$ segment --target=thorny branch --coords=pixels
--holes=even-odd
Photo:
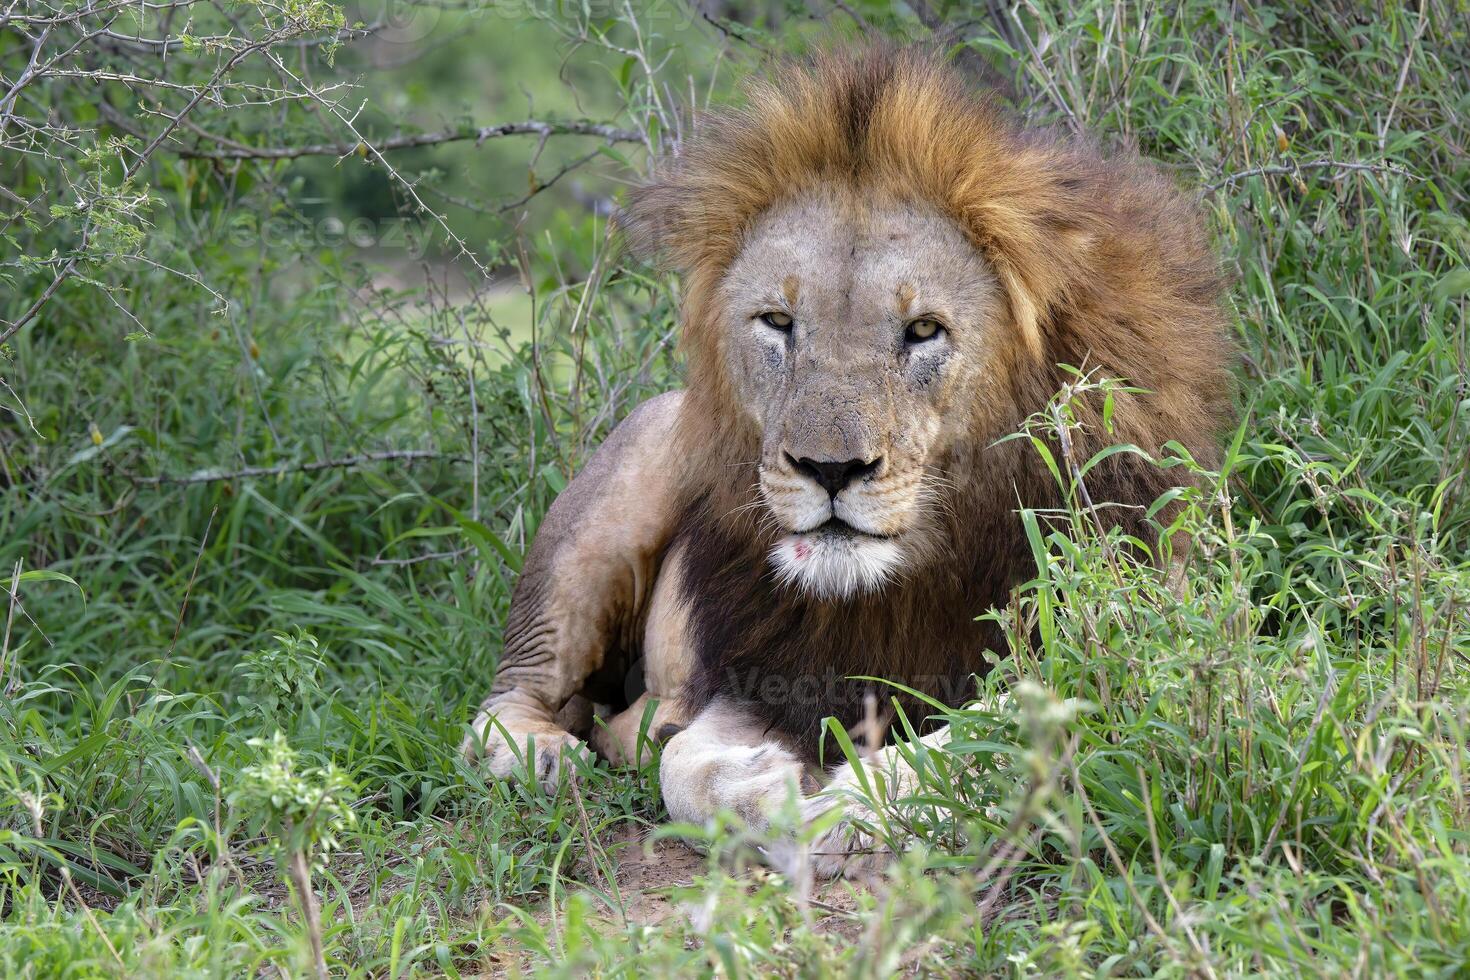
[[[493,138],[517,135],[576,135],[597,137],[610,142],[643,143],[642,133],[609,125],[579,121],[557,122],[527,120],[527,121],[392,137],[387,139],[348,143],[339,142],[277,147],[249,147],[232,145],[222,149],[183,148],[177,151],[179,156],[186,158],[228,160],[253,159],[289,160],[310,156],[326,156],[345,157],[354,153],[385,152],[473,140],[477,146]]]
[[[1284,165],[1259,166],[1233,173],[1206,186],[1208,193],[1229,187],[1242,180],[1255,176],[1295,176],[1301,171],[1321,170],[1350,171],[1391,174],[1396,176],[1409,177],[1413,176],[1401,168],[1393,165],[1331,160],[1313,160]]]
[[[125,188],[149,161],[164,142],[215,86],[249,56],[269,46],[285,34],[288,29],[281,29],[238,50],[215,71],[208,84],[200,89],[168,122],[124,169],[119,184]],[[83,202],[80,208],[88,214],[78,244],[71,257],[37,299],[15,320],[10,322],[0,334],[0,344],[5,343],[38,315],[66,280],[72,276],[84,256],[96,230],[96,212],[88,202]]]

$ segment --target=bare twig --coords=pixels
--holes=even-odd
[[[293,850],[287,859],[287,867],[290,878],[295,887],[306,923],[306,930],[317,976],[324,980],[329,976],[324,957],[324,948],[319,903],[312,888],[310,866],[305,850]]]
[[[160,54],[181,50],[205,48],[214,45],[226,45],[239,40],[232,35],[224,35],[154,38],[123,34],[110,30],[101,30],[97,36],[117,45]],[[369,36],[388,26],[388,22],[382,20],[359,27],[344,27],[337,31],[317,37],[288,39],[279,42],[279,46],[305,48],[328,46]]]
[[[370,562],[374,566],[409,566],[434,561],[444,561],[455,560],[475,550],[471,546],[446,552],[437,552],[427,553],[408,558],[388,558],[376,557]]]
[[[909,5],[918,19],[939,43],[947,46],[957,44],[962,45],[955,57],[955,64],[975,82],[983,87],[997,89],[1009,100],[1014,102],[1018,96],[1013,83],[998,72],[972,46],[963,43],[966,25],[947,22],[928,0],[913,0]],[[992,10],[993,24],[997,34],[1014,48],[1014,34],[1005,18]],[[854,12],[849,12],[850,17],[858,18]]]
[[[1414,33],[1408,43],[1389,108],[1379,128],[1378,138],[1380,153],[1385,149],[1387,135],[1405,86],[1416,49],[1428,25],[1428,0],[1421,0],[1419,18]]]
[[[517,199],[501,206],[497,210],[502,214],[511,211],[528,203],[532,198],[550,188],[568,174],[580,168],[600,154],[601,150],[595,150],[587,154],[582,155],[564,165],[550,177],[543,181],[535,178],[533,171],[532,176],[534,184],[530,191]]]
[[[9,591],[10,601],[8,607],[3,640],[0,644],[0,682],[3,682],[7,669],[9,658],[9,649],[15,609],[18,602],[18,589],[22,566],[22,561],[17,559],[14,568],[11,586]],[[0,693],[4,693],[7,689],[0,683]]]
[[[1285,176],[1294,175],[1301,171],[1322,169],[1379,173],[1387,173],[1412,179],[1416,179],[1414,174],[1402,168],[1387,164],[1375,164],[1350,161],[1316,160],[1296,163],[1289,165],[1277,165],[1253,167],[1233,173],[1220,180],[1205,186],[1206,191],[1213,192],[1247,178],[1255,176]]]
[[[873,29],[871,24],[856,10],[843,0],[833,0],[833,5],[852,20],[860,28],[866,33],[871,33]]]
[[[190,595],[196,579],[203,552],[206,547],[209,535],[218,510],[217,506],[211,510],[205,531],[201,539],[200,544],[189,580],[186,586],[169,649],[165,655],[165,663],[170,660],[175,648],[180,634]]]
[[[280,147],[243,147],[227,145],[220,149],[182,148],[176,151],[181,158],[227,160],[256,159],[287,160],[310,156],[328,156],[343,157],[372,150],[386,152],[474,140],[476,147],[491,139],[519,135],[571,135],[595,137],[612,142],[644,143],[642,134],[615,126],[581,121],[555,122],[528,120],[519,122],[444,130],[355,143],[322,143]]]
[[[267,467],[246,467],[231,471],[208,470],[182,476],[144,476],[127,473],[122,474],[135,483],[146,486],[184,485],[278,476],[294,473],[310,473],[328,469],[351,468],[373,462],[397,461],[446,460],[454,462],[467,462],[466,457],[429,450],[397,450],[365,453],[350,456],[298,464],[283,464]]]
[[[101,939],[118,967],[125,971],[126,967],[117,949],[99,923],[93,911],[83,897],[75,882],[69,866],[63,859],[59,864],[60,872],[71,893],[80,906],[89,924]]]
[[[15,100],[20,90],[26,86],[37,73],[42,50],[53,28],[47,26],[34,43],[31,57],[26,67],[4,97],[0,99],[0,136],[8,126]]]
[[[1082,133],[1084,128],[1074,109],[1062,93],[1061,86],[1048,68],[1040,50],[1036,46],[1019,15],[1019,5],[1008,10],[1009,16],[1015,27],[1015,35],[1019,37],[1034,64],[1035,70],[1043,83],[1044,90],[1050,100],[1067,118],[1067,124],[1073,133]]]

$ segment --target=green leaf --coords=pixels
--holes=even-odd
[[[66,460],[64,466],[67,467],[90,460],[106,450],[111,448],[122,441],[135,430],[135,426],[123,425],[116,429],[99,444],[87,446],[75,453]]]
[[[19,577],[19,583],[24,584],[32,582],[62,582],[76,588],[81,595],[85,605],[86,599],[85,590],[71,577],[59,572],[45,569],[40,569],[23,572]]]
[[[1094,455],[1080,467],[1080,475],[1084,477],[1097,465],[1108,458],[1121,453],[1132,453],[1145,459],[1149,458],[1147,453],[1135,445],[1131,444],[1119,444],[1106,447]]]
[[[1440,279],[1433,288],[1432,295],[1437,299],[1441,300],[1459,297],[1470,293],[1470,268],[1461,267],[1452,271]]]
[[[488,547],[505,562],[512,571],[519,573],[522,566],[522,556],[499,536],[482,523],[466,518],[461,518],[457,525],[473,540],[479,545]]]
[[[541,469],[540,474],[541,478],[554,494],[560,494],[565,488],[567,484],[566,478],[555,466],[548,464]]]

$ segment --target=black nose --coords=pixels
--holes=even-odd
[[[833,498],[843,489],[851,483],[876,471],[881,460],[866,461],[859,459],[852,459],[840,461],[820,461],[805,457],[798,459],[793,458],[788,454],[788,460],[796,471],[813,480]]]

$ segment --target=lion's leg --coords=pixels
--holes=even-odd
[[[468,758],[481,760],[492,775],[501,778],[523,770],[547,786],[555,783],[564,751],[584,752],[585,745],[560,724],[557,716],[625,637],[641,628],[663,555],[677,519],[674,496],[680,468],[667,452],[683,395],[672,393],[644,403],[617,427],[581,472],[556,499],[542,523],[517,582],[506,627],[504,651],[489,697],[485,700],[461,749]]]
[[[481,761],[489,774],[498,778],[509,777],[523,766],[526,773],[549,787],[555,784],[565,751],[581,752],[582,742],[563,727],[546,701],[528,691],[512,688],[497,696],[493,695],[484,702],[472,725],[473,733],[466,738],[461,750],[469,759]]]
[[[687,720],[680,706],[680,696],[692,665],[692,645],[688,632],[689,608],[681,595],[684,566],[683,545],[675,543],[664,558],[650,602],[643,638],[643,678],[646,692],[624,711],[606,722],[595,727],[589,740],[597,754],[617,764],[635,763],[648,756],[647,745],[641,744],[640,733],[649,741],[662,742],[662,732],[682,727]],[[644,715],[650,704],[654,705],[652,717],[644,732]]]
[[[855,820],[872,824],[878,819],[860,789],[864,782],[850,762],[833,769],[826,787],[820,789],[810,770],[784,746],[768,738],[765,725],[737,705],[716,701],[663,747],[661,780],[666,808],[674,820],[701,823],[723,809],[734,813],[755,830],[769,829],[772,815],[794,798],[800,821],[808,824],[839,806],[847,815],[818,838],[811,847],[809,868],[820,877],[830,877],[874,869],[892,856],[856,825]],[[914,794],[921,778],[899,746],[889,745],[862,761],[866,780],[881,804]],[[948,731],[941,730],[927,736],[906,751],[920,761],[926,752],[948,741]]]

